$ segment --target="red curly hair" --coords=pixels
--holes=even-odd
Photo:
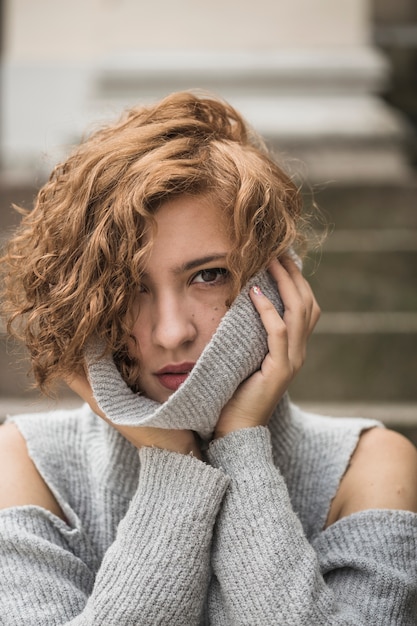
[[[258,137],[229,104],[210,97],[199,97],[190,93],[175,93],[152,106],[132,108],[117,122],[98,130],[77,147],[67,160],[55,168],[46,184],[40,189],[33,210],[27,213],[1,261],[4,277],[3,308],[8,320],[8,331],[23,340],[28,348],[36,384],[44,391],[57,379],[65,378],[82,369],[85,345],[93,338],[100,338],[115,356],[124,377],[130,384],[132,364],[127,354],[128,316],[133,296],[138,286],[155,229],[153,216],[162,202],[180,195],[211,195],[222,208],[227,219],[232,246],[229,262],[235,294],[249,277],[267,265],[273,257],[279,257],[300,238],[301,208],[300,192],[290,178],[273,160]]]

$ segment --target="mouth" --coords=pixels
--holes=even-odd
[[[195,364],[190,362],[183,362],[185,363],[174,364],[170,364],[162,368],[154,374],[161,385],[171,391],[176,391],[186,380]]]

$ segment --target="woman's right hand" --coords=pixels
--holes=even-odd
[[[105,421],[113,427],[138,449],[145,447],[155,447],[165,449],[183,454],[191,454],[199,459],[203,458],[201,452],[196,434],[190,430],[167,429],[143,426],[128,426],[115,424],[108,419],[98,405],[95,399],[90,385],[85,375],[75,375],[71,379],[66,381],[67,385],[85,401],[89,404],[92,410]]]
[[[310,286],[293,260],[287,257],[280,261],[274,260],[269,267],[269,271],[276,284],[283,301],[285,311],[282,319],[270,300],[256,287],[250,291],[250,296],[265,328],[268,339],[268,352],[263,361],[260,368],[240,385],[222,411],[216,426],[215,438],[222,437],[233,431],[267,424],[275,407],[302,366],[305,359],[307,342],[320,316],[320,310]]]

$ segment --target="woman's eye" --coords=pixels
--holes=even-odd
[[[222,281],[226,278],[228,271],[224,268],[211,268],[202,270],[196,274],[193,278],[192,283],[203,283],[207,284],[214,283],[218,283]]]

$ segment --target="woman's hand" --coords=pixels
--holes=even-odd
[[[193,431],[187,430],[179,430],[150,427],[117,425],[110,421],[99,407],[95,399],[90,385],[85,375],[75,375],[70,381],[66,381],[69,387],[76,393],[86,402],[87,402],[95,413],[119,432],[131,443],[138,449],[145,446],[150,447],[157,447],[184,454],[192,454],[200,459],[202,458],[201,451],[198,444],[197,437]]]
[[[256,287],[251,289],[250,297],[261,318],[268,336],[268,352],[259,370],[238,387],[234,395],[221,412],[215,431],[215,438],[221,437],[233,431],[243,428],[267,424],[274,408],[305,361],[307,340],[320,317],[320,310],[310,287],[293,260],[287,257],[281,261],[273,261],[268,269],[277,284],[285,309],[283,320],[273,305]]]

